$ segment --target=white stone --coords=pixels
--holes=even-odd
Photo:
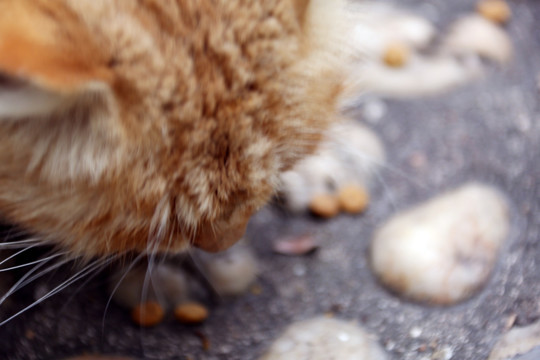
[[[290,325],[259,360],[326,360],[330,359],[349,360],[383,360],[388,358],[376,341],[362,329],[352,322],[322,317],[303,321]]]
[[[480,63],[471,58],[467,61],[460,61],[451,56],[440,56],[426,57],[413,53],[405,66],[399,68],[389,67],[380,61],[368,61],[362,64],[355,70],[354,77],[358,79],[358,87],[377,95],[398,98],[407,98],[438,94],[466,83],[480,76],[483,70]]]
[[[238,295],[244,293],[255,280],[258,274],[258,268],[256,258],[252,251],[241,241],[229,249],[221,253],[211,254],[198,251],[192,254],[202,268],[204,274],[211,285],[218,294],[226,296]]]
[[[520,354],[524,354],[535,348],[540,346],[540,321],[531,325],[524,327],[517,327],[512,329],[504,335],[500,339],[493,349],[488,359],[489,360],[504,360],[511,359]]]
[[[475,183],[470,183],[393,217],[377,231],[372,242],[370,255],[373,270],[382,283],[403,296],[416,300],[440,304],[451,304],[469,297],[486,282],[494,266],[499,249],[507,236],[509,228],[508,206],[503,195],[491,187]]]
[[[503,63],[509,62],[513,55],[513,48],[511,40],[506,32],[499,26],[477,14],[464,17],[455,22],[452,26],[444,42],[443,48],[447,51],[458,54],[477,54],[488,59]]]
[[[353,6],[352,13],[356,23],[352,32],[351,31],[353,41],[358,45],[358,51],[366,56],[379,58],[383,53],[390,43],[403,43],[414,48],[424,48],[431,42],[435,35],[435,27],[426,19],[378,2],[362,2]]]

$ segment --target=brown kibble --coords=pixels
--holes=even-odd
[[[410,53],[409,49],[404,45],[400,43],[394,43],[387,46],[386,50],[383,56],[383,60],[385,64],[391,67],[403,67],[408,61]]]
[[[174,310],[174,314],[177,320],[183,323],[188,324],[197,324],[202,322],[207,319],[209,314],[207,309],[202,305],[198,303],[184,303],[177,306]]]
[[[481,0],[477,5],[477,12],[485,18],[493,22],[501,24],[506,23],[510,19],[511,15],[511,10],[506,1],[502,0]]]
[[[344,187],[339,191],[338,196],[339,203],[342,210],[346,212],[354,214],[362,212],[366,209],[369,203],[369,196],[366,190],[362,187],[354,185],[349,185]]]
[[[318,216],[326,218],[330,218],[336,216],[339,212],[339,204],[338,200],[335,196],[327,194],[320,194],[313,197],[309,206],[312,213]]]
[[[253,295],[257,295],[257,296],[261,294],[263,290],[261,286],[257,284],[253,284],[255,285],[251,286],[250,291]]]
[[[134,308],[131,315],[134,322],[142,326],[149,327],[154,326],[158,324],[163,320],[164,316],[164,311],[160,304],[154,301],[150,301],[139,305]]]

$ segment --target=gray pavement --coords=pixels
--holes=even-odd
[[[287,324],[329,311],[341,318],[357,320],[364,328],[378,337],[381,344],[394,359],[485,359],[510,320],[515,317],[515,325],[526,325],[540,318],[540,64],[540,2],[533,0],[511,0],[514,16],[508,28],[516,47],[516,58],[506,67],[492,67],[485,78],[446,94],[426,99],[387,102],[388,113],[372,127],[381,137],[388,151],[388,162],[372,192],[372,205],[363,216],[342,216],[325,222],[309,217],[292,217],[275,207],[266,207],[251,221],[248,231],[262,268],[258,283],[260,290],[235,299],[218,299],[211,304],[212,316],[203,326],[187,327],[170,320],[153,329],[141,329],[131,323],[128,312],[112,303],[105,312],[108,296],[103,273],[80,287],[76,285],[44,302],[0,329],[0,359],[57,359],[83,353],[121,354],[143,359],[256,359]],[[512,232],[488,285],[472,299],[452,307],[431,307],[402,300],[380,286],[369,269],[367,251],[373,230],[395,212],[469,180],[477,180],[492,184],[508,195],[512,210]],[[468,0],[403,0],[398,2],[427,16],[443,27],[460,14],[469,11],[475,2]],[[287,257],[273,254],[270,242],[281,235],[312,232],[323,244],[317,253],[301,257]],[[14,297],[14,303],[29,303],[40,287],[36,286]],[[427,163],[423,168],[415,168],[410,160],[419,154],[425,156]],[[538,357],[538,352],[519,358],[529,360]],[[202,336],[209,341],[209,349],[203,350]],[[410,336],[413,328],[421,329],[420,335]],[[359,119],[361,108],[350,113]]]

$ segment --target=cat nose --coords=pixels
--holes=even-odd
[[[206,224],[202,226],[194,241],[195,246],[203,250],[210,252],[219,252],[227,249],[233,245],[242,238],[246,230],[247,224],[249,220],[249,216],[244,216],[239,219],[232,219],[228,222],[220,221],[220,223],[213,226]]]

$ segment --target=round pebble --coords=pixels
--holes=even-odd
[[[388,45],[385,51],[383,56],[383,60],[385,64],[391,67],[403,67],[407,63],[410,56],[410,52],[408,48],[404,45],[399,43],[395,43]]]
[[[207,308],[202,305],[198,303],[185,303],[177,306],[174,310],[174,314],[176,319],[181,322],[187,324],[196,324],[200,323],[204,321],[208,318],[209,314]]]
[[[353,185],[349,185],[342,188],[338,193],[338,199],[341,209],[346,212],[353,214],[359,213],[364,211],[367,207],[369,203],[369,196],[367,192],[363,187]]]
[[[511,16],[511,11],[509,5],[503,0],[481,0],[477,5],[477,12],[487,19],[496,23],[502,24],[507,22]]]
[[[137,305],[132,311],[132,320],[136,323],[140,325],[145,327],[149,327],[154,326],[158,324],[163,320],[164,316],[164,311],[162,307],[158,302],[150,301],[145,303]]]
[[[482,16],[476,14],[472,14],[458,19],[452,26],[444,42],[444,50],[461,55],[470,55],[475,54],[488,59],[496,61],[502,64],[507,63],[513,56],[513,47],[512,42],[508,34],[500,27]]]
[[[413,300],[439,304],[451,304],[468,298],[486,282],[493,269],[499,249],[508,233],[509,226],[508,207],[504,197],[496,190],[489,186],[472,183],[437,197],[415,208],[396,215],[376,232],[371,247],[371,262],[373,270],[381,282],[397,293]]]
[[[302,360],[306,359],[313,360],[326,360],[330,359],[351,360],[383,360],[387,358],[385,354],[377,343],[373,341],[372,337],[354,323],[325,317],[320,317],[291,324],[278,339],[274,342],[266,353],[259,360]]]
[[[336,196],[328,194],[320,194],[314,196],[311,200],[309,207],[311,212],[316,215],[325,218],[330,218],[336,216],[339,212],[340,208],[340,204]]]
[[[223,296],[239,295],[247,291],[258,275],[258,265],[255,256],[250,248],[242,241],[241,241],[224,252],[211,254],[201,251],[196,251],[192,254],[200,264],[204,270],[205,275],[215,291],[219,294]]]

